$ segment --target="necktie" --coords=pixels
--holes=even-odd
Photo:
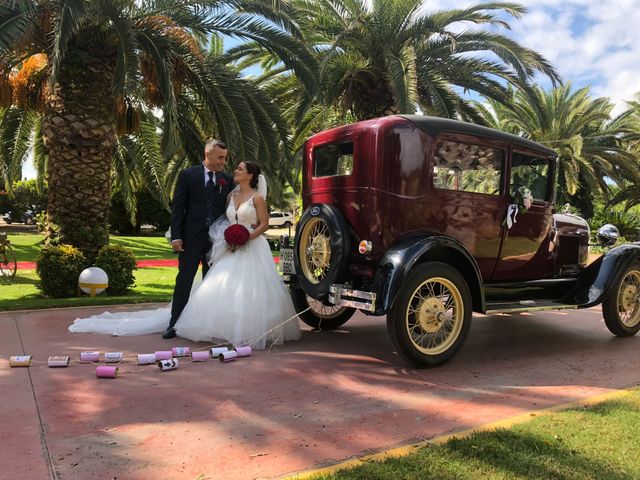
[[[208,210],[207,221],[208,225],[211,225],[213,219],[212,217],[213,213],[212,213],[214,202],[215,191],[214,178],[214,173],[210,171],[207,172],[209,178],[207,182],[205,187],[207,203]]]

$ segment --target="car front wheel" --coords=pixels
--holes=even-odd
[[[322,302],[307,296],[303,290],[295,287],[291,292],[292,299],[296,312],[301,312],[298,316],[305,323],[315,329],[320,330],[335,330],[344,324],[352,317],[355,312],[354,308],[326,305]]]
[[[602,303],[603,315],[607,327],[615,336],[625,337],[635,335],[640,329],[640,264],[634,264],[625,271],[605,296]]]
[[[472,303],[470,291],[462,275],[455,269],[447,264],[436,262],[428,262],[417,266],[402,285],[387,316],[387,326],[391,340],[397,352],[407,363],[418,368],[430,367],[442,364],[454,356],[461,347],[469,330],[472,317]]]

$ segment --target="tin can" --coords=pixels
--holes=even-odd
[[[228,347],[214,347],[212,348],[211,349],[211,356],[215,358],[216,357],[218,357],[221,353],[229,351]]]
[[[138,354],[137,359],[138,357],[138,365],[143,365],[152,364],[156,362],[156,355],[153,353],[149,354]]]
[[[192,360],[195,362],[207,361],[210,359],[208,351],[195,351],[191,353],[192,357]]]
[[[31,355],[22,355],[18,356],[10,356],[9,363],[10,367],[28,367],[31,365],[32,357]]]
[[[251,356],[252,352],[251,347],[249,346],[243,346],[241,347],[236,347],[235,350],[237,352],[237,356],[240,357],[244,357]]]
[[[173,347],[172,350],[172,356],[175,357],[185,357],[190,356],[191,352],[189,347]]]
[[[236,360],[238,356],[236,351],[232,350],[233,351],[228,351],[220,353],[219,356],[220,362],[221,360],[224,364],[225,363]]]
[[[167,360],[172,358],[172,351],[156,351],[155,353],[155,357],[157,361],[160,360]]]
[[[70,357],[68,356],[50,356],[48,359],[48,366],[51,367],[68,367],[70,362]]]
[[[119,363],[122,361],[124,357],[122,352],[105,352],[104,357],[104,361],[107,363]]]
[[[166,371],[170,370],[177,369],[179,365],[179,363],[177,359],[172,358],[170,359],[166,359],[157,361],[157,364],[161,371]]]
[[[116,378],[119,371],[118,366],[113,366],[101,365],[96,367],[96,376],[99,378]]]
[[[80,361],[83,362],[89,363],[94,362],[99,362],[100,360],[100,352],[98,351],[86,351],[80,353]]]

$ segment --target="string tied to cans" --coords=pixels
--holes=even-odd
[[[123,352],[104,352],[101,359],[101,351],[81,351],[79,360],[72,362],[82,364],[91,364],[96,365],[96,378],[115,378],[122,373],[137,373],[154,364],[162,371],[175,370],[180,366],[179,357],[191,357],[191,360],[183,363],[184,364],[195,362],[206,362],[217,358],[224,363],[243,357],[251,356],[252,350],[250,346],[228,347],[215,346],[205,351],[197,350],[191,351],[190,347],[175,347],[171,350],[136,355],[137,364],[145,367],[141,369],[131,371],[121,370],[120,366],[126,358]],[[9,364],[10,368],[30,367],[35,363],[45,363],[34,360],[32,355],[17,355],[9,357]],[[49,368],[67,368],[71,365],[72,361],[70,355],[53,355],[48,357],[46,362]],[[106,365],[97,365],[101,361]]]
[[[213,344],[194,350],[186,346],[174,347],[170,350],[163,350],[152,353],[136,354],[136,362],[144,368],[137,370],[121,370],[120,365],[127,359],[123,352],[104,352],[101,361],[108,365],[97,365],[101,360],[101,351],[81,351],[79,360],[73,363],[96,365],[96,378],[115,378],[120,374],[141,372],[147,367],[154,364],[162,371],[176,370],[180,365],[179,357],[191,357],[191,360],[182,363],[205,362],[217,359],[222,363],[228,363],[244,357],[248,357],[252,355],[253,346],[271,333],[273,341],[270,350],[279,342],[282,331],[281,327],[297,318],[302,311],[263,333],[242,339],[236,342],[242,346],[233,347],[227,343],[223,344]],[[32,355],[20,355],[10,356],[9,363],[10,368],[30,367],[35,363],[46,363],[34,360]],[[68,368],[72,362],[71,357],[67,355],[53,355],[48,357],[47,364],[48,368]]]

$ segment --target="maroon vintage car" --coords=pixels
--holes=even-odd
[[[335,329],[348,320],[357,308],[371,315],[386,315],[389,334],[400,357],[414,366],[432,366],[445,362],[459,350],[469,330],[473,312],[489,313],[590,307],[602,302],[605,323],[616,336],[631,336],[640,329],[640,245],[625,245],[613,248],[595,262],[587,266],[589,227],[582,218],[554,211],[557,160],[555,151],[523,138],[473,124],[417,115],[397,115],[365,121],[321,132],[306,141],[303,164],[303,214],[296,228],[295,245],[281,251],[283,272],[290,283],[295,306],[304,322],[318,329]],[[616,243],[615,228],[599,231],[603,242]]]

